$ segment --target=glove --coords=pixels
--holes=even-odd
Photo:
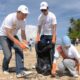
[[[15,44],[19,46],[23,49],[27,48],[26,47],[23,43],[19,42],[16,38],[14,41]]]
[[[22,42],[18,45],[23,49],[27,48],[26,47],[26,45]]]
[[[22,43],[27,47],[25,48],[30,49],[29,47],[29,43],[25,40],[22,41]]]
[[[40,36],[38,32],[36,39],[36,43],[38,43],[40,40]]]
[[[56,63],[53,63],[52,66],[51,73],[54,78],[56,75]]]

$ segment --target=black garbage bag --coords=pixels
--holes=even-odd
[[[48,59],[43,59],[39,58],[37,64],[36,65],[36,69],[38,73],[46,74],[47,73],[50,71],[51,67],[50,63]]]
[[[51,57],[50,53],[52,46],[49,42],[45,44],[46,43],[38,42],[39,43],[35,45],[36,53],[37,57],[37,61],[36,68],[37,72],[42,73],[43,73],[43,74],[48,72],[49,70],[50,72],[51,66]]]

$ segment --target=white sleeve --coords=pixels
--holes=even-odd
[[[57,48],[55,51],[53,63],[56,63],[58,58],[59,58],[60,55],[59,54],[57,50]]]
[[[42,25],[42,21],[41,14],[38,18],[38,26]]]
[[[76,48],[74,47],[72,50],[72,52],[74,56],[75,59],[79,59],[80,57],[80,55]]]
[[[7,16],[4,21],[3,24],[6,28],[8,28],[12,29],[13,19],[11,17]]]
[[[54,15],[52,15],[52,22],[53,26],[55,24],[57,24],[56,16]]]
[[[60,56],[58,51],[56,50],[58,49],[55,49],[54,58],[56,59],[60,58],[58,57]]]

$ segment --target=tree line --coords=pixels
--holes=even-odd
[[[77,38],[80,39],[80,19],[76,19],[72,18],[70,20],[70,26],[68,30],[68,33],[69,37],[72,39],[73,43]]]

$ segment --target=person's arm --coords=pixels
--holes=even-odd
[[[43,22],[42,17],[42,16],[41,14],[38,18],[38,22],[37,26],[38,28],[37,29],[36,42],[37,44],[40,40],[40,37],[42,25],[42,20]]]
[[[80,74],[80,58],[76,58],[77,69],[79,76]]]
[[[25,42],[27,45],[26,33],[25,35],[25,30],[21,30],[21,34],[22,42]]]
[[[52,22],[52,43],[55,44],[56,42],[56,28],[57,22],[56,17],[53,13],[52,18],[51,22],[52,20],[51,24]]]
[[[51,73],[54,77],[56,75],[57,65],[57,60],[59,57],[60,56],[58,51],[59,50],[55,49],[54,58],[51,71]]]
[[[40,36],[41,30],[41,26],[39,24],[37,33],[36,38],[36,42],[39,42],[40,40]]]
[[[77,67],[78,73],[80,76],[80,59],[79,57]]]
[[[80,74],[80,58],[76,58],[75,60],[76,64],[76,66],[79,76]]]
[[[52,43],[55,44],[56,42],[56,24],[55,24],[53,25],[52,26],[52,33],[53,31],[52,39]]]
[[[74,47],[72,50],[74,56],[76,61],[78,74],[80,74],[80,55],[76,48]]]
[[[21,47],[23,49],[26,47],[18,41],[20,40],[18,40],[14,37],[12,33],[12,29],[6,28],[5,27],[5,32],[8,38],[12,41],[17,45]]]
[[[5,27],[5,31],[6,33],[8,38],[15,43],[15,41],[19,41],[12,35],[12,29],[6,28]]]
[[[22,42],[26,47],[26,48],[30,48],[27,46],[29,45],[27,40],[25,30],[21,30],[21,34]]]

